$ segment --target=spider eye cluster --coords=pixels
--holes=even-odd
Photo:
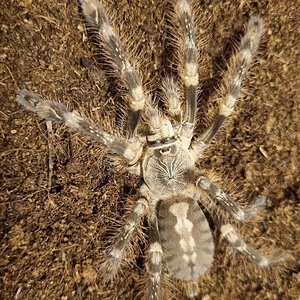
[[[159,150],[160,154],[164,155],[165,154],[169,154],[171,151],[171,147],[164,147]]]
[[[155,149],[153,153],[155,157],[159,158],[159,159],[163,157],[170,156],[170,155],[173,156],[177,154],[179,150],[178,145],[174,144],[169,144],[167,145],[161,145]]]

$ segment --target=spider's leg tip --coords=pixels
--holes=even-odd
[[[264,23],[263,19],[259,16],[258,15],[255,15],[251,16],[248,22],[247,29],[248,27],[248,30],[256,32],[259,36],[263,33],[264,27]]]
[[[264,196],[258,196],[255,200],[254,204],[252,205],[255,205],[257,207],[262,207],[262,208],[266,206],[267,202],[267,198]]]
[[[270,256],[266,265],[261,264],[264,266],[271,266],[269,267],[280,265],[278,264],[293,263],[297,263],[297,261],[295,257],[290,253],[282,250],[277,250]]]
[[[35,113],[37,104],[42,100],[40,96],[37,94],[31,91],[26,89],[21,89],[23,90],[20,90],[16,97],[16,101],[26,109]]]

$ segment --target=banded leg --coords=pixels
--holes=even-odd
[[[265,206],[266,198],[262,197],[257,198],[255,202],[249,207],[243,210],[239,205],[239,204],[234,201],[219,187],[208,178],[204,176],[199,176],[196,181],[196,185],[214,199],[216,199],[226,211],[227,211],[237,220],[242,221],[246,221],[252,216],[256,213],[263,209]]]
[[[139,122],[141,111],[144,107],[146,96],[143,90],[140,78],[139,78],[138,73],[128,59],[126,52],[121,45],[119,37],[112,26],[105,10],[100,0],[80,0],[83,13],[87,22],[92,28],[96,29],[97,37],[105,52],[104,54],[110,63],[112,67],[121,80],[128,94],[128,101],[129,109],[128,114],[127,127],[129,138],[135,137],[136,133],[136,129]]]
[[[221,225],[221,236],[227,240],[232,246],[244,255],[261,266],[262,267],[268,267],[277,265],[294,258],[291,255],[282,251],[275,251],[271,256],[266,256],[256,249],[249,245],[245,243],[235,230],[232,225],[228,224]]]
[[[148,201],[144,198],[139,198],[132,212],[129,216],[126,221],[126,225],[122,229],[122,230],[117,237],[116,241],[111,250],[108,254],[108,256],[106,260],[103,264],[101,268],[102,274],[105,280],[109,281],[113,279],[117,273],[120,267],[124,255],[124,251],[129,244],[131,239],[132,234],[136,227],[140,222],[141,218],[145,216],[148,205]]]
[[[35,113],[40,117],[46,120],[64,124],[74,130],[95,141],[104,145],[117,154],[123,157],[130,163],[136,162],[139,158],[141,150],[139,143],[130,143],[120,137],[116,137],[106,132],[96,125],[87,119],[80,116],[77,113],[69,111],[66,106],[60,103],[51,101],[46,101],[39,95],[28,90],[24,89],[19,92],[16,99],[24,108]]]
[[[179,72],[184,85],[185,103],[185,113],[183,122],[183,135],[191,139],[193,133],[193,129],[195,121],[196,114],[197,98],[197,88],[199,79],[198,72],[198,50],[196,45],[196,41],[192,11],[189,0],[178,0],[175,9],[175,13],[180,27],[181,35],[178,39],[178,42],[180,46],[180,50],[183,54],[182,70]]]
[[[262,19],[256,16],[252,16],[248,22],[245,34],[241,40],[240,48],[233,56],[230,61],[228,69],[225,75],[226,82],[222,88],[224,90],[225,100],[221,106],[219,112],[211,126],[201,134],[195,143],[201,143],[208,144],[215,136],[219,129],[224,123],[227,118],[231,115],[234,110],[235,105],[240,93],[242,87],[242,83],[249,68],[259,45],[260,39],[263,33],[263,23]]]
[[[162,262],[163,252],[162,247],[160,243],[159,236],[157,216],[152,216],[151,220],[149,221],[150,225],[149,236],[150,243],[149,256],[149,273],[150,279],[149,277],[148,295],[148,299],[155,300],[160,300],[160,288],[162,268]]]

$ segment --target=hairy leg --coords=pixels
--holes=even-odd
[[[142,84],[137,71],[128,59],[128,55],[121,45],[120,39],[114,28],[111,25],[105,9],[100,0],[80,0],[82,11],[88,24],[96,31],[96,36],[101,45],[104,49],[104,56],[107,58],[116,74],[121,80],[128,94],[127,98],[129,107],[127,128],[128,132],[128,137],[131,138],[136,136],[136,129],[139,122],[141,111],[143,110],[146,100],[146,96],[143,90]]]
[[[262,267],[268,267],[277,265],[282,263],[293,258],[290,254],[284,252],[279,250],[268,256],[264,255],[260,251],[245,243],[235,230],[232,225],[228,224],[221,225],[221,236],[227,240],[234,248],[250,259],[258,264]]]
[[[198,52],[196,40],[192,10],[189,0],[178,0],[175,5],[174,11],[175,9],[174,19],[178,25],[179,32],[174,33],[175,39],[178,45],[180,53],[178,54],[180,61],[179,74],[184,86],[185,110],[182,127],[182,138],[186,140],[186,144],[189,144],[192,137],[195,123],[197,100],[197,90],[199,78],[198,71]]]
[[[25,89],[20,91],[17,97],[17,101],[26,109],[35,113],[40,117],[47,121],[52,121],[64,124],[74,130],[83,134],[84,136],[89,138],[108,147],[110,150],[123,157],[130,163],[136,162],[140,156],[141,148],[139,143],[131,143],[119,137],[116,137],[106,132],[96,125],[87,119],[82,117],[75,112],[69,111],[67,107],[61,103],[45,100],[39,95],[28,90]]]
[[[124,255],[124,251],[129,244],[132,236],[132,234],[136,227],[140,222],[141,218],[145,216],[148,205],[148,201],[144,198],[139,198],[132,212],[128,217],[125,225],[119,233],[116,238],[115,242],[107,256],[105,261],[102,266],[101,271],[103,277],[108,281],[113,279],[117,273],[120,267]]]
[[[160,300],[160,288],[162,268],[162,260],[163,254],[162,247],[160,243],[159,238],[158,223],[156,215],[153,215],[149,221],[150,228],[149,233],[150,246],[149,251],[149,277],[148,295],[148,299],[155,300]]]
[[[263,20],[257,16],[252,16],[249,20],[247,26],[246,31],[241,41],[239,49],[236,52],[231,59],[228,67],[228,71],[225,73],[224,80],[225,82],[222,88],[225,95],[225,99],[221,106],[218,114],[215,118],[212,125],[207,128],[197,139],[193,144],[193,148],[199,148],[199,150],[207,145],[215,136],[220,128],[231,114],[232,114],[241,90],[243,81],[247,72],[250,67],[258,47],[260,39],[263,33]]]
[[[237,220],[242,221],[246,221],[253,215],[265,207],[265,198],[262,197],[257,199],[250,207],[243,209],[240,206],[240,205],[233,200],[218,186],[207,177],[205,176],[199,176],[196,181],[196,185],[202,190],[206,192],[209,196],[218,201],[224,209],[228,212]]]

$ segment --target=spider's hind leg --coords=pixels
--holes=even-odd
[[[245,243],[241,237],[238,234],[234,228],[231,224],[225,224],[221,226],[221,236],[227,240],[234,248],[250,259],[258,264],[262,267],[268,267],[275,266],[293,258],[290,254],[279,250],[276,251],[272,254],[268,256],[264,255],[260,251]]]
[[[157,218],[154,214],[149,221],[150,228],[149,229],[149,238],[150,242],[149,255],[149,274],[148,293],[147,298],[153,300],[159,300],[160,298],[161,275],[162,271],[162,266],[163,252],[159,237],[158,222]]]
[[[101,268],[101,272],[104,279],[108,281],[112,280],[116,275],[121,265],[124,255],[124,251],[129,244],[133,233],[136,227],[140,222],[141,218],[145,216],[148,205],[148,201],[144,198],[140,198],[137,202],[133,209],[132,213],[130,214],[126,220],[126,224],[119,233],[115,240],[115,242],[109,252]]]
[[[205,176],[199,176],[196,181],[197,186],[211,197],[219,202],[223,208],[233,216],[236,220],[241,221],[246,221],[252,216],[264,208],[267,200],[263,197],[258,197],[255,202],[250,205],[249,207],[244,209],[222,190],[221,188],[207,177]]]

